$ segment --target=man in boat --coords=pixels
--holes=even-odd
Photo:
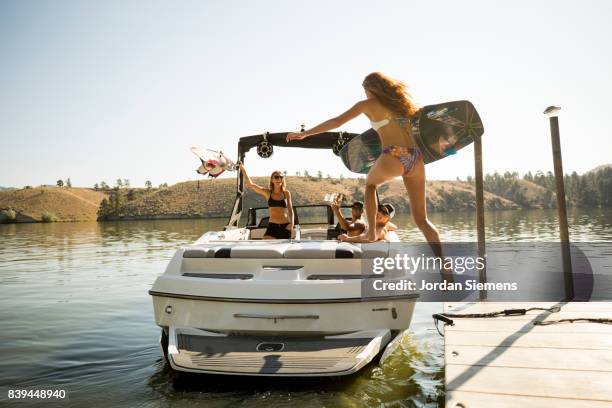
[[[376,230],[375,234],[376,240],[374,241],[387,240],[389,232],[397,229],[397,226],[390,221],[391,217],[395,211],[391,204],[379,204],[377,209],[375,226]],[[371,242],[368,238],[367,231],[367,227],[362,233],[356,236],[348,236],[347,234],[343,234],[338,237],[338,240],[342,242],[352,242],[356,243],[363,242]]]
[[[366,229],[366,222],[362,219],[364,204],[360,201],[355,201],[351,206],[351,222],[347,221],[342,214],[340,208],[340,200],[335,200],[331,203],[331,207],[341,227],[349,237],[359,236]]]

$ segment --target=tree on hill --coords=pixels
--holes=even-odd
[[[317,174],[317,178],[320,180],[322,180],[323,176],[323,174],[321,170],[318,170]]]
[[[101,202],[98,211],[98,218],[105,220],[106,219],[108,215],[110,215],[112,209],[108,199],[104,198]]]
[[[152,182],[149,180],[148,179],[145,183],[145,186],[147,189],[148,190],[152,189]]]
[[[101,189],[103,190],[107,190],[109,189],[109,185],[104,181],[103,180],[100,184]]]
[[[95,191],[98,191],[99,189],[99,184],[97,183],[95,183],[93,188],[94,188]]]
[[[612,168],[608,167],[604,167],[599,170],[580,175],[573,171],[571,175],[565,174],[564,179],[567,202],[569,206],[580,207],[608,207],[612,206]],[[542,171],[538,171],[533,177],[533,182],[543,187],[552,194],[556,189],[556,181],[553,173],[549,171],[545,175]]]
[[[119,215],[121,207],[123,206],[124,201],[122,195],[119,190],[118,186],[112,190],[110,197],[110,202],[112,210],[114,215]]]
[[[129,179],[124,179],[123,182],[124,187],[128,188],[130,187],[130,183]]]
[[[115,186],[119,188],[121,188],[123,185],[123,180],[119,178],[116,181],[116,182]]]
[[[307,178],[311,176],[310,175],[308,171],[306,170],[305,169],[303,173],[305,178],[306,176]]]
[[[60,179],[56,182],[57,187],[61,187],[60,188],[64,186],[64,181]]]
[[[72,187],[70,178],[68,177],[66,180],[65,184],[67,188],[71,188]]]

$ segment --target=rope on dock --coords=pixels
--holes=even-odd
[[[444,327],[448,325],[453,327],[454,321],[450,318],[493,318],[503,316],[516,316],[525,315],[528,311],[537,310],[547,311],[551,313],[556,313],[560,311],[560,306],[554,306],[549,308],[533,307],[525,309],[505,309],[500,311],[485,313],[473,313],[463,314],[447,313],[433,314],[434,324],[439,334],[444,337],[444,335],[438,326],[440,321],[444,323]]]
[[[562,323],[587,322],[595,323],[608,324],[612,324],[612,319],[606,318],[592,318],[585,317],[581,318],[570,318],[555,320],[542,321],[538,321],[534,322],[534,325],[538,325],[542,326],[555,324]]]

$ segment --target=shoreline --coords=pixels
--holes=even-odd
[[[81,219],[63,220],[59,219],[51,222],[47,222],[40,220],[35,220],[29,217],[23,216],[18,220],[10,222],[0,223],[0,225],[23,224],[42,224],[65,223],[73,223],[94,222],[98,223],[124,221],[145,221],[186,220],[209,219],[219,220],[226,219],[226,216],[185,215],[175,215],[135,216],[113,216],[106,219]],[[493,208],[485,210],[486,213],[496,213],[524,211],[524,212],[535,211],[554,211],[554,208]],[[436,211],[430,211],[430,214],[456,214],[458,210],[438,210]],[[593,210],[606,211],[606,208],[574,208],[569,210],[570,213],[579,210]],[[476,209],[466,208],[458,211],[467,214],[476,214]],[[410,212],[398,212],[395,216],[410,216]]]

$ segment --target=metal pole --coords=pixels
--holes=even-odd
[[[474,141],[475,184],[476,194],[476,217],[477,229],[478,251],[478,256],[483,259],[485,267],[479,271],[479,282],[486,283],[486,243],[484,219],[484,195],[483,176],[482,153],[482,145],[481,138],[477,137]],[[487,290],[479,290],[479,296],[480,300],[487,300]]]
[[[237,170],[237,177],[236,186],[237,192],[234,204],[232,208],[232,212],[228,221],[227,227],[238,226],[242,211],[243,203],[244,182],[243,178],[242,173],[238,167]],[[244,163],[245,153],[239,145],[238,152],[238,162]]]
[[[556,183],[556,193],[562,255],[566,300],[572,300],[574,297],[574,288],[570,249],[569,230],[568,225],[566,203],[562,164],[562,156],[560,143],[559,126],[558,118],[556,113],[561,109],[552,105],[543,112],[549,116],[555,179]]]

